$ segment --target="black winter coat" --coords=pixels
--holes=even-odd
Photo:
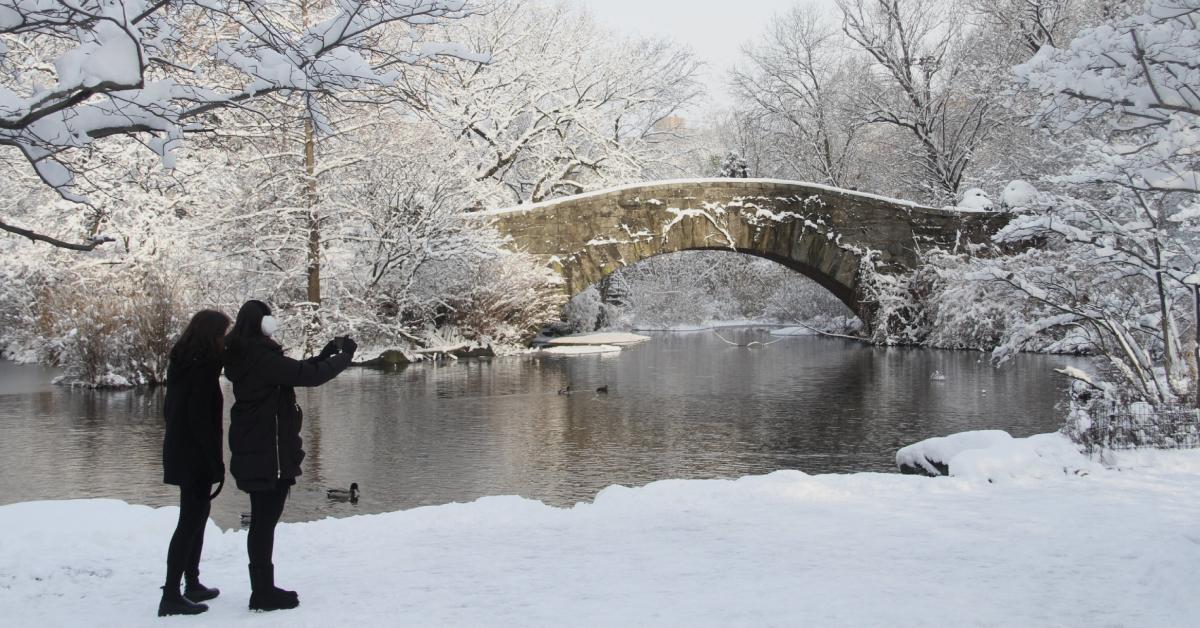
[[[221,366],[219,360],[198,358],[179,360],[172,358],[169,363],[164,408],[166,423],[163,447],[164,482],[172,485],[217,483],[223,479],[225,471],[223,460],[222,431],[223,398],[219,381]]]
[[[315,358],[299,361],[286,357],[278,344],[267,337],[243,340],[240,347],[231,347],[226,354],[225,376],[232,382],[235,401],[230,412],[229,442],[231,455],[230,470],[239,488],[246,491],[267,490],[275,487],[280,480],[292,481],[301,474],[301,463],[305,455],[300,434],[303,418],[293,387],[316,387],[332,379],[349,365],[352,356],[345,352],[326,359]]]

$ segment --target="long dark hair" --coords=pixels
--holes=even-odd
[[[195,359],[207,360],[220,358],[223,351],[223,339],[230,322],[229,317],[222,312],[206,309],[198,312],[193,316],[184,331],[171,349],[170,356],[173,360],[180,361]]]
[[[262,319],[271,314],[271,308],[261,301],[255,300],[249,300],[241,306],[237,314],[233,327],[225,338],[225,350],[234,355],[238,354],[245,342],[257,339],[270,339],[262,333]]]

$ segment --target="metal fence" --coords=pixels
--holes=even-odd
[[[1091,425],[1077,432],[1076,438],[1089,453],[1105,449],[1135,449],[1140,448],[1179,449],[1200,447],[1200,409],[1180,406],[1154,408],[1146,404],[1136,404],[1115,411],[1099,412],[1091,415]]]

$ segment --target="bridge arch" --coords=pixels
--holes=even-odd
[[[720,250],[733,251],[770,259],[815,280],[842,301],[870,328],[874,325],[875,306],[864,286],[865,273],[894,274],[910,270],[920,265],[919,251],[936,246],[946,248],[982,242],[1007,221],[1005,214],[970,213],[924,207],[908,202],[807,183],[758,179],[692,179],[635,184],[541,203],[472,214],[510,237],[514,248],[540,256],[563,276],[566,295],[572,297],[618,269],[661,254],[693,250]]]

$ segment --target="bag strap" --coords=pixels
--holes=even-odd
[[[221,492],[225,483],[225,479],[223,476],[215,491],[209,497],[210,501],[214,500]]]

